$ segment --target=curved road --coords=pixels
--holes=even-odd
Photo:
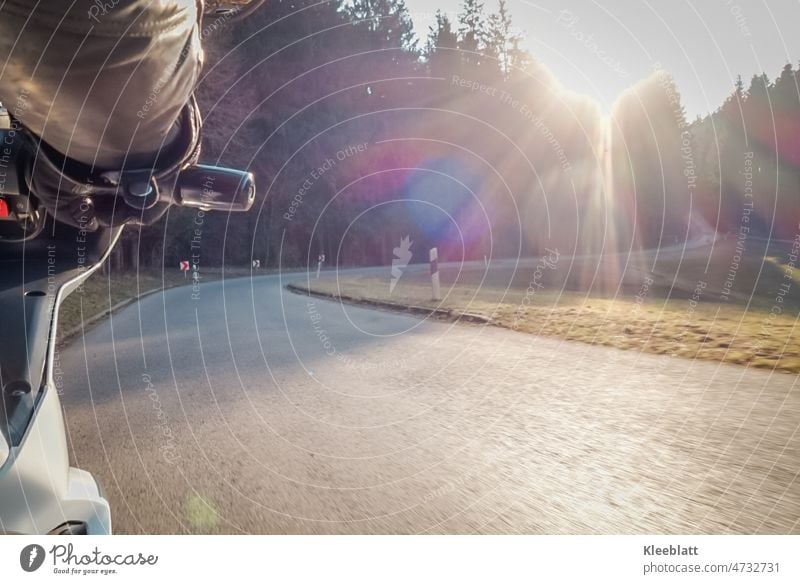
[[[487,326],[435,322],[295,295],[283,289],[285,275],[202,284],[196,293],[188,286],[145,297],[75,341],[59,354],[64,386],[63,399],[74,465],[91,470],[104,484],[112,505],[115,532],[133,533],[800,533],[800,390],[795,376],[562,342]]]

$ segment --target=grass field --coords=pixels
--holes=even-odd
[[[150,269],[137,272],[120,272],[114,271],[105,275],[97,272],[89,277],[82,286],[63,301],[60,308],[58,326],[59,336],[62,337],[82,323],[86,324],[101,315],[105,314],[120,303],[150,292],[193,283],[190,275],[174,269]],[[204,268],[200,274],[202,282],[218,280],[223,278],[222,268]],[[251,274],[250,268],[240,267],[225,267],[224,277],[229,278],[247,276]]]
[[[122,272],[114,271],[105,275],[98,272],[89,277],[79,289],[65,299],[60,308],[58,325],[59,336],[63,337],[82,323],[87,324],[98,316],[103,315],[121,302],[134,299],[143,294],[173,287],[192,284],[191,272],[187,276],[175,269],[150,269],[137,272]],[[200,274],[201,282],[207,282],[216,280],[249,276],[253,273],[249,267],[226,266],[223,273],[222,268],[216,267],[203,268]],[[269,274],[272,270],[260,269],[259,274]]]
[[[105,313],[121,302],[151,291],[191,283],[178,270],[159,272],[153,270],[136,273],[120,272],[104,275],[96,273],[89,277],[82,287],[74,292],[62,302],[59,313],[59,335],[63,335],[79,326],[82,322],[87,323],[97,316]]]
[[[448,310],[456,317],[464,312],[483,316],[496,325],[530,333],[647,352],[741,364],[793,373],[800,373],[800,332],[796,326],[800,307],[800,271],[794,268],[791,242],[770,243],[752,239],[737,247],[737,241],[723,240],[684,252],[678,249],[596,257],[564,257],[554,251],[541,259],[526,260],[515,266],[513,262],[497,262],[487,270],[482,262],[459,268],[443,267],[440,271],[443,301],[431,301],[430,278],[426,270],[406,270],[393,291],[389,291],[390,272],[387,266],[385,276],[326,277],[311,282],[311,291],[354,301],[372,300]]]

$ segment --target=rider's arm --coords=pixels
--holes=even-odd
[[[53,148],[71,159],[100,168],[138,167],[152,163],[193,90],[202,58],[198,22],[200,7],[196,0],[78,0],[67,2],[45,2],[33,0],[7,0],[0,6],[0,100],[15,117]]]

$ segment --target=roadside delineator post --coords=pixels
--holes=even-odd
[[[325,262],[325,254],[319,254],[318,257],[318,262],[316,275],[316,279],[320,279],[320,273],[322,264]]]
[[[438,251],[436,247],[430,249],[429,254],[430,268],[433,300],[441,300],[440,287],[440,282],[438,266]]]

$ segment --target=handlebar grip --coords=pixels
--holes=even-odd
[[[242,171],[209,165],[198,164],[189,167],[181,171],[177,179],[176,198],[177,202],[182,206],[198,208],[209,211],[245,212],[251,208],[255,200],[255,181],[251,172]]]

